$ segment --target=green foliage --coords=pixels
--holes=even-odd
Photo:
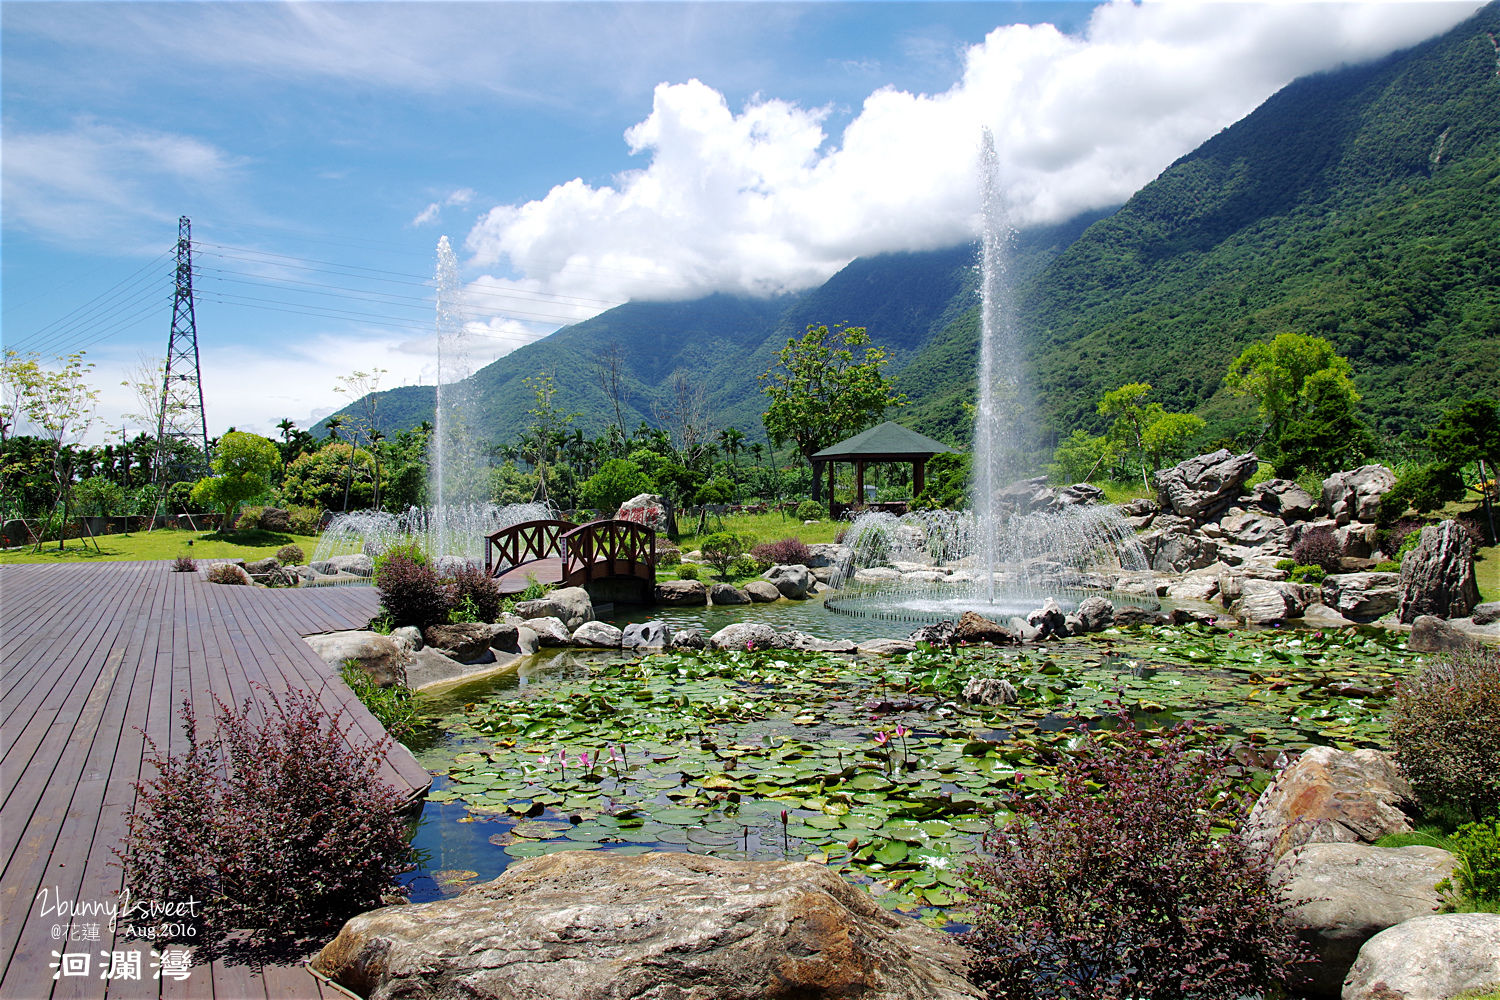
[[[472,596],[468,595],[463,595],[451,606],[448,612],[448,622],[453,623],[473,623],[482,621],[477,607]]]
[[[1298,564],[1295,559],[1285,558],[1276,561],[1274,565],[1276,569],[1290,573]]]
[[[812,500],[801,501],[794,513],[795,518],[800,521],[814,521],[827,519],[828,511],[824,505]]]
[[[292,506],[288,510],[290,530],[295,534],[302,535],[313,535],[317,533],[320,516],[320,512],[314,508],[303,506]]]
[[[1445,412],[1439,422],[1430,430],[1427,441],[1428,447],[1443,464],[1456,467],[1483,460],[1493,466],[1500,463],[1500,406],[1488,399],[1477,398],[1466,401],[1455,408]]]
[[[533,577],[527,576],[528,584],[517,597],[518,601],[528,601],[540,599],[546,595],[547,587]]]
[[[772,442],[794,441],[804,458],[875,423],[889,406],[903,406],[906,398],[895,390],[892,382],[881,370],[890,362],[885,350],[872,344],[865,328],[837,326],[809,325],[802,339],[790,339],[777,354],[775,364],[760,377],[770,403],[762,419]],[[863,348],[862,356],[856,361],[855,350]]]
[[[333,441],[317,451],[301,455],[288,466],[282,488],[290,503],[330,510],[359,509],[369,507],[373,501],[374,483],[373,477],[374,465],[371,453],[342,441]],[[349,506],[345,507],[346,483],[348,488]]]
[[[489,472],[489,500],[494,503],[504,505],[530,502],[536,494],[537,480],[534,474],[521,471],[513,462],[506,462]]]
[[[700,539],[699,547],[703,557],[709,564],[715,567],[721,580],[730,577],[730,568],[734,561],[745,553],[745,542],[737,535],[727,532],[719,532]]]
[[[393,739],[404,744],[409,743],[418,730],[419,716],[410,690],[400,684],[382,688],[361,668],[356,660],[346,660],[341,667],[340,675],[344,682]]]
[[[912,500],[915,509],[957,509],[966,505],[971,474],[972,455],[965,453],[944,453],[934,456],[926,465],[924,490]]]
[[[1450,501],[1461,499],[1466,494],[1466,488],[1455,467],[1443,463],[1412,468],[1399,477],[1394,487],[1380,499],[1379,518],[1385,524],[1400,518],[1409,508],[1421,513],[1429,513],[1442,507]]]
[[[716,477],[704,483],[697,491],[694,497],[694,502],[698,504],[728,504],[734,501],[736,494],[736,489],[732,481],[724,477]]]
[[[1356,466],[1373,452],[1375,445],[1372,435],[1356,414],[1357,397],[1348,378],[1328,368],[1314,373],[1306,379],[1301,395],[1305,402],[1303,409],[1286,421],[1275,442],[1277,456],[1276,471],[1278,476],[1291,479],[1304,469],[1324,474]]]
[[[1056,484],[1069,484],[1087,481],[1101,470],[1111,473],[1119,460],[1109,439],[1105,436],[1093,436],[1082,430],[1074,430],[1067,439],[1058,445],[1048,469],[1049,478]]]
[[[1373,567],[1373,572],[1381,572],[1386,573],[1399,572],[1400,568],[1400,562],[1388,560],[1379,562]]]
[[[687,563],[678,566],[677,575],[679,579],[688,580],[695,580],[699,578],[700,572],[700,568],[697,564]]]
[[[747,553],[734,558],[727,567],[727,574],[729,578],[740,579],[757,576],[769,568],[769,564],[762,561]]]
[[[416,540],[393,544],[373,557],[373,573],[377,578],[383,566],[392,558],[401,557],[421,565],[430,567],[430,561],[423,545]]]
[[[287,545],[277,550],[276,557],[282,565],[299,565],[304,563],[306,557],[303,549],[297,545]]]
[[[1307,395],[1309,381],[1316,375],[1325,392],[1331,387],[1343,388],[1356,403],[1359,399],[1352,386],[1352,369],[1347,359],[1338,355],[1331,343],[1320,337],[1286,331],[1276,334],[1272,341],[1253,344],[1245,349],[1230,365],[1224,383],[1231,392],[1255,399],[1261,416],[1268,426],[1274,440],[1288,422],[1310,410],[1310,400]]]
[[[580,500],[587,507],[612,513],[625,501],[639,494],[652,492],[653,484],[642,467],[630,458],[607,460],[601,464],[597,472],[583,483],[580,489]]]
[[[1305,565],[1295,564],[1290,571],[1290,578],[1293,582],[1314,584],[1320,583],[1325,579],[1327,572],[1322,565]]]
[[[216,475],[200,480],[193,488],[191,495],[193,502],[203,507],[219,510],[222,514],[225,528],[233,524],[240,505],[267,495],[281,466],[280,453],[273,442],[260,436],[243,432],[229,432],[222,436],[215,451],[212,467]]]
[[[1396,762],[1409,779],[1417,799],[1429,816],[1450,821],[1479,820],[1500,815],[1500,771],[1494,764],[1500,757],[1500,649],[1488,648],[1437,654],[1421,673],[1401,683],[1395,704],[1391,736]]]
[[[1457,861],[1452,878],[1438,884],[1439,891],[1457,890],[1469,904],[1489,905],[1491,909],[1500,902],[1500,815],[1461,826],[1450,839]]]
[[[77,513],[83,516],[110,516],[120,511],[124,505],[126,497],[124,488],[112,480],[99,476],[93,476],[79,483],[73,488],[72,500]]]

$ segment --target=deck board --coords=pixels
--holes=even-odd
[[[350,744],[363,748],[376,744],[384,730],[300,637],[310,633],[363,626],[378,608],[372,588],[313,588],[276,591],[209,584],[200,574],[170,572],[170,562],[0,566],[0,730],[5,746],[0,768],[0,974],[0,997],[82,1000],[170,997],[262,1000],[272,997],[320,997],[324,992],[304,966],[200,965],[183,981],[153,979],[147,946],[101,929],[97,941],[67,941],[89,921],[39,916],[36,898],[42,888],[76,902],[112,901],[124,884],[114,856],[135,798],[134,783],[150,776],[148,739],[165,752],[182,748],[181,704],[190,698],[203,730],[213,732],[216,699],[236,706],[249,697],[258,715],[269,698],[295,687],[313,691],[330,713],[343,711]],[[395,744],[385,750],[382,776],[405,797],[420,796],[430,778],[405,749]],[[99,953],[118,949],[142,952],[140,980],[100,980]],[[91,951],[91,975],[52,979],[53,951]],[[54,924],[61,926],[62,940],[53,940]]]

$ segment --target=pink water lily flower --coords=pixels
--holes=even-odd
[[[590,757],[587,751],[579,754],[579,761],[581,766],[586,769],[590,768]]]
[[[904,737],[910,733],[910,730],[906,728],[903,724],[898,723],[896,727],[895,734],[898,737]]]
[[[887,744],[890,740],[890,735],[883,731],[878,733],[874,737],[874,742],[882,746]]]

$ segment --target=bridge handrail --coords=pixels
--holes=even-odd
[[[633,576],[643,565],[647,573],[654,574],[656,559],[656,530],[638,522],[616,519],[602,519],[579,526],[561,535],[564,580],[579,574],[585,581],[592,580],[596,566],[607,576],[617,572],[617,563],[627,563]]]
[[[562,555],[566,560],[566,536],[579,527],[576,523],[564,520],[532,520],[502,528],[486,536],[485,547],[485,573],[494,576],[524,564],[555,555]]]

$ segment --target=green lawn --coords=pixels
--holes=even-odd
[[[297,544],[309,558],[319,542],[317,537],[265,531],[257,529],[234,532],[226,537],[211,533],[162,529],[152,532],[142,532],[97,536],[99,552],[89,539],[69,539],[60,551],[57,542],[48,542],[39,553],[32,546],[0,552],[0,564],[102,561],[169,560],[183,554],[204,559],[240,557],[252,561],[274,555],[281,546]]]
[[[764,514],[744,514],[709,518],[705,535],[722,531],[739,535],[745,540],[747,550],[756,544],[792,537],[798,538],[808,544],[833,542],[840,530],[848,526],[848,522],[821,520],[811,524],[805,524],[789,515],[777,512]],[[684,552],[697,549],[702,536],[696,532],[696,524],[685,518],[679,518],[678,527],[683,533],[677,543]]]

